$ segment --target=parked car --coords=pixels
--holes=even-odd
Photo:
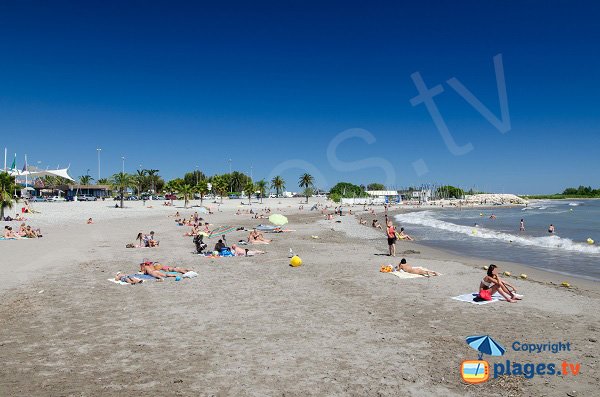
[[[44,202],[47,200],[44,197],[40,196],[35,196],[30,199],[31,202]]]
[[[77,200],[80,201],[97,201],[97,197],[89,195],[79,195],[81,196],[77,196]]]
[[[138,199],[138,197],[134,195],[130,196],[129,196],[125,198],[125,200],[132,201],[137,201]]]
[[[177,200],[177,196],[174,194],[168,194],[164,196],[166,200]]]
[[[66,199],[64,197],[58,196],[47,197],[47,201],[54,202],[66,201]]]
[[[166,198],[164,196],[160,195],[156,196],[153,196],[153,200],[165,200]]]

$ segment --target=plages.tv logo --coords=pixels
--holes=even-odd
[[[462,380],[468,383],[475,384],[486,382],[490,376],[490,366],[488,362],[482,359],[484,354],[495,356],[501,356],[505,354],[506,349],[487,335],[479,336],[470,336],[466,338],[466,343],[472,348],[478,351],[478,360],[466,360],[461,363],[460,370]]]

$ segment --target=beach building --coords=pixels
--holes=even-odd
[[[371,197],[373,202],[390,203],[399,203],[403,202],[401,196],[398,191],[375,190],[373,191],[365,191]]]

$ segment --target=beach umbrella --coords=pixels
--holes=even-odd
[[[505,352],[505,348],[492,339],[490,336],[486,335],[480,336],[471,336],[466,338],[467,344],[472,348],[479,351],[479,360],[485,354],[493,356],[502,356]]]
[[[277,226],[282,226],[288,223],[288,219],[284,216],[280,214],[274,214],[269,217],[269,221],[273,224]]]
[[[207,237],[211,238],[214,236],[219,236],[230,233],[237,230],[237,227],[233,226],[220,226],[211,231],[209,236]]]

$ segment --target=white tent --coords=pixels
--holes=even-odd
[[[66,169],[48,170],[22,171],[16,170],[8,170],[9,174],[14,177],[24,177],[31,178],[47,176],[56,176],[64,178],[73,181],[75,180],[68,175],[68,168],[64,168]]]

